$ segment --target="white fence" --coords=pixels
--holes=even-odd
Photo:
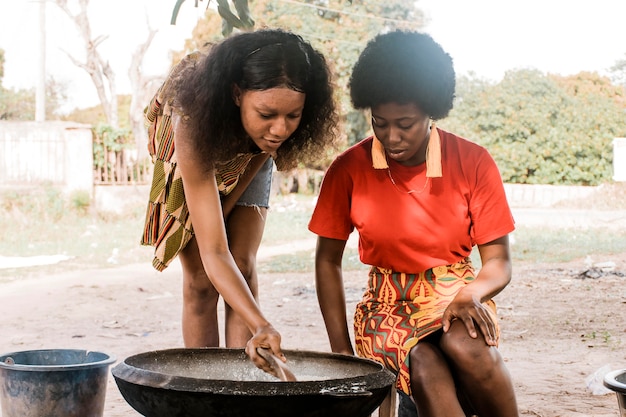
[[[77,190],[86,190],[92,193],[93,183],[93,159],[91,126],[70,122],[17,122],[1,121],[0,126],[0,186],[13,186],[36,185],[45,183],[59,186],[66,191]]]

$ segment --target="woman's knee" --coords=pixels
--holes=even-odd
[[[183,278],[183,289],[184,293],[191,292],[191,293],[204,294],[207,296],[211,296],[216,292],[204,268],[195,236],[188,243],[184,249],[180,252],[179,257],[181,263]]]
[[[466,372],[484,371],[488,372],[491,367],[496,365],[497,361],[494,347],[487,345],[482,335],[478,329],[478,336],[475,338],[470,337],[463,323],[457,322],[452,325],[450,330],[442,335],[439,346],[447,359],[456,369]]]
[[[238,267],[245,279],[249,282],[255,276],[256,270],[256,259],[258,250],[262,239],[267,209],[255,206],[236,206],[228,220],[227,227],[227,231],[230,251]]]
[[[410,350],[410,366],[411,380],[415,382],[423,381],[427,383],[433,371],[446,362],[439,349],[433,344],[426,342],[420,342]]]
[[[256,272],[256,251],[246,250],[244,251],[242,247],[240,250],[231,251],[234,260],[238,268],[246,281],[247,281],[249,284]]]
[[[212,304],[217,304],[219,294],[204,271],[198,271],[194,272],[188,271],[187,273],[183,273],[183,296],[186,303],[196,303],[201,305]]]

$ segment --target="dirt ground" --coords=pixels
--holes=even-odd
[[[514,380],[521,415],[549,417],[615,417],[619,415],[616,394],[603,388],[599,378],[590,378],[610,370],[626,368],[626,254],[596,261],[615,262],[614,271],[595,270],[598,274],[580,277],[590,267],[582,260],[558,265],[516,264],[513,282],[497,298],[502,330],[501,350]],[[176,263],[161,274],[146,264],[41,277],[0,284],[0,302],[2,313],[0,324],[0,349],[3,353],[33,349],[72,348],[102,351],[116,357],[118,361],[136,353],[183,346],[180,328],[181,294],[180,268]],[[262,309],[282,335],[285,349],[330,351],[317,303],[312,273],[262,274],[260,278]],[[111,375],[109,379],[104,416],[139,416],[122,398]],[[364,271],[353,271],[345,275],[347,301],[349,314],[360,297],[366,280]],[[265,261],[270,258],[272,248],[267,248]]]

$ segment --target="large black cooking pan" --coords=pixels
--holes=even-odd
[[[299,380],[295,382],[284,382],[256,368],[242,349],[207,348],[203,349],[174,349],[148,352],[128,357],[111,370],[123,398],[136,410],[146,417],[300,417],[367,417],[381,404],[395,380],[395,376],[378,363],[365,359],[340,354],[285,350],[289,367]]]

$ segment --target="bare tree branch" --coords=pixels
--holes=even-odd
[[[129,111],[131,128],[135,139],[137,152],[137,158],[140,160],[147,155],[147,147],[140,144],[145,143],[146,133],[143,121],[143,107],[154,93],[157,87],[155,86],[164,79],[161,77],[148,77],[144,75],[142,66],[144,58],[158,31],[151,28],[148,21],[149,32],[145,41],[136,48],[132,56],[128,73],[132,91],[130,107]]]
[[[118,109],[115,74],[108,62],[100,54],[97,49],[99,45],[107,39],[107,36],[99,36],[94,39],[92,37],[90,24],[88,16],[88,10],[89,0],[78,0],[79,8],[79,12],[73,13],[70,9],[66,0],[54,0],[55,4],[70,18],[77,28],[80,36],[84,43],[86,56],[84,63],[67,53],[74,64],[83,69],[88,73],[95,87],[106,118],[109,125],[115,127],[119,127],[118,114]]]

